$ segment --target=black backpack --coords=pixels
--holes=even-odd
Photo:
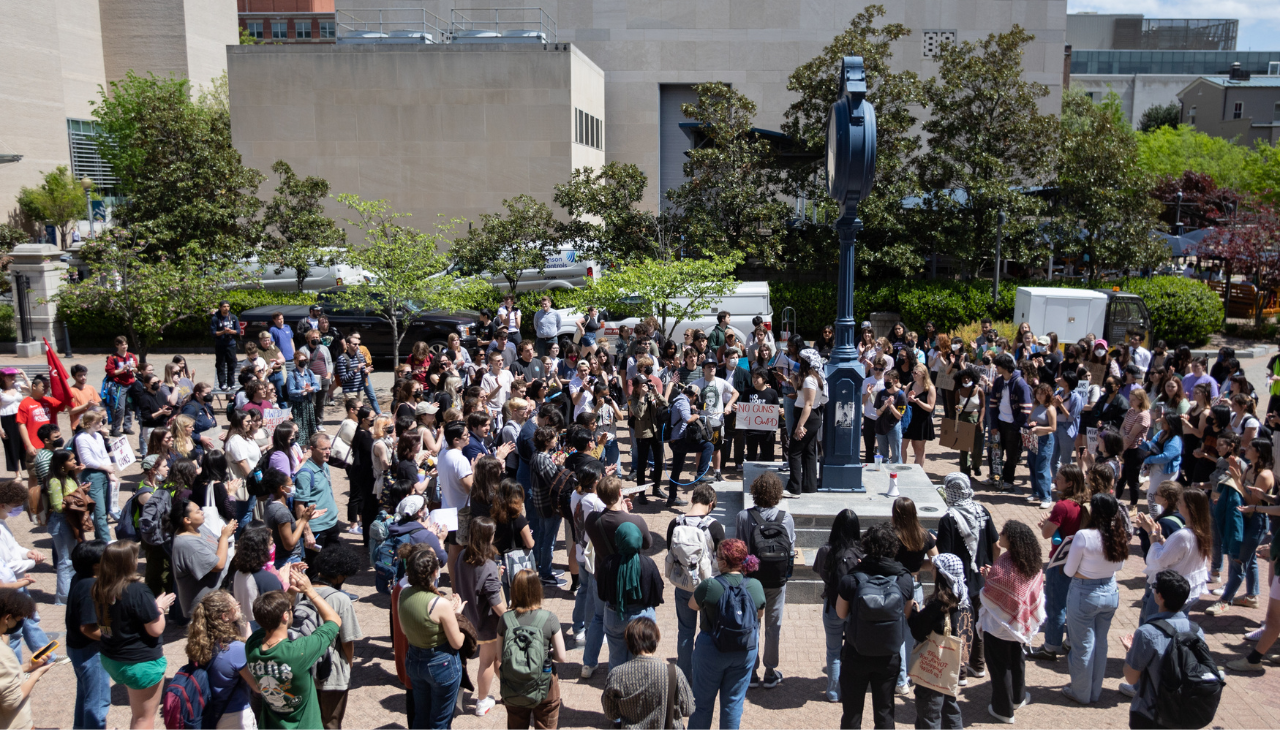
[[[794,547],[783,523],[785,512],[779,511],[772,520],[766,520],[758,508],[748,510],[751,527],[748,543],[749,552],[759,559],[759,569],[753,576],[766,588],[778,588],[784,586],[792,573],[794,561]]]
[[[244,480],[247,492],[252,496],[259,499],[269,498],[271,495],[265,491],[263,484],[263,476],[270,467],[270,458],[273,452],[270,449],[262,454],[259,461],[255,466],[246,476]]]
[[[847,638],[859,654],[865,656],[890,656],[898,653],[904,640],[903,630],[905,605],[902,593],[898,587],[896,576],[873,576],[863,573],[853,573],[856,583],[855,598],[848,617]]]
[[[1155,718],[1159,726],[1196,729],[1208,726],[1214,719],[1225,683],[1216,666],[1205,642],[1196,631],[1196,625],[1189,631],[1177,631],[1167,620],[1161,619],[1150,623],[1168,637],[1170,641],[1161,659],[1160,683],[1156,689]]]

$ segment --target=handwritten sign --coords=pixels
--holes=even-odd
[[[115,439],[111,439],[108,446],[110,458],[120,470],[136,462],[135,454],[125,437],[120,437]]]
[[[744,403],[740,402],[735,404],[736,420],[736,428],[742,430],[755,430],[768,431],[777,430],[779,426],[779,406],[774,404],[754,403]]]
[[[291,416],[291,410],[287,409],[263,409],[263,428],[270,432],[277,426]]]

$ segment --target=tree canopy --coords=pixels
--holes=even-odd
[[[298,291],[302,291],[311,266],[330,266],[340,259],[345,236],[342,230],[324,214],[323,200],[329,195],[329,183],[323,178],[312,176],[299,178],[288,163],[278,159],[271,168],[280,178],[275,195],[265,208],[266,235],[259,256],[260,263],[276,266],[276,274],[291,268],[295,273]]]
[[[69,241],[70,229],[80,216],[88,214],[85,191],[65,165],[59,165],[52,171],[43,174],[43,183],[37,187],[21,187],[17,203],[21,211],[32,220],[43,221],[56,227],[61,244],[64,248]]]
[[[528,195],[522,194],[501,203],[506,209],[506,214],[485,214],[481,216],[481,225],[453,242],[451,256],[465,274],[478,274],[485,271],[502,276],[507,281],[510,291],[514,293],[524,270],[535,270],[544,274],[547,259],[558,251],[558,235],[554,218],[548,206]]]

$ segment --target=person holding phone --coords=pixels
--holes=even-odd
[[[32,691],[39,680],[54,664],[52,652],[42,656],[34,656],[27,663],[21,663],[13,652],[0,649],[0,725],[9,728],[30,728],[34,725],[28,700]],[[36,614],[35,601],[24,592],[6,588],[0,590],[0,629],[7,633],[15,626],[20,626]]]

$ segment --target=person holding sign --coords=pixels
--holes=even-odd
[[[774,460],[777,427],[770,429],[750,429],[745,432],[746,459],[750,461],[762,460],[770,462]],[[763,367],[757,367],[751,371],[751,390],[747,391],[745,403],[753,405],[766,405],[773,406],[775,418],[780,401],[777,391],[769,385],[769,374]]]

